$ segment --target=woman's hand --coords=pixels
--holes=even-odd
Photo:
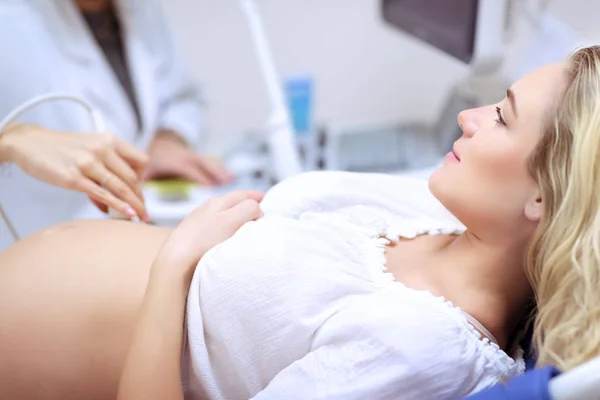
[[[181,383],[181,355],[183,346],[185,305],[190,282],[197,262],[209,249],[230,237],[246,222],[259,218],[261,214],[258,203],[263,197],[263,193],[251,191],[231,192],[223,197],[210,200],[190,214],[172,233],[162,247],[152,266],[151,272],[137,324],[126,359],[119,384],[117,400],[154,400],[163,399],[184,400],[184,395]]]
[[[213,247],[229,238],[246,222],[259,218],[261,214],[259,203],[262,199],[264,193],[257,191],[235,191],[218,198],[211,199],[191,213],[171,234],[159,252],[152,269],[159,269],[166,268],[170,271],[175,270],[183,276],[189,284],[195,267],[202,256]]]
[[[140,176],[148,161],[146,154],[111,134],[88,134],[53,131],[30,125],[10,125],[0,136],[0,141],[3,157],[0,161],[13,162],[28,174],[47,183],[67,189],[79,191],[87,194],[97,207],[104,212],[111,207],[130,217],[137,216],[146,221],[149,220],[140,187]]]

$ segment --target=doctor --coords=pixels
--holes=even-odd
[[[107,123],[109,132],[148,152],[149,162],[144,174],[145,178],[180,177],[207,184],[225,183],[232,179],[231,174],[219,163],[194,151],[198,147],[204,123],[202,111],[203,103],[197,88],[188,75],[170,39],[158,0],[3,0],[0,5],[0,49],[2,56],[0,67],[0,116],[4,116],[20,103],[34,96],[49,92],[68,93],[82,97],[100,111]],[[35,180],[16,168],[8,168],[0,172],[0,202],[20,235],[24,236],[61,221],[102,216],[83,194],[62,190]],[[89,132],[91,128],[88,114],[74,103],[54,102],[41,105],[25,114],[19,121],[63,131]],[[0,225],[0,250],[10,244]]]

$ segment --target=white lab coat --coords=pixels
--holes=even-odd
[[[49,92],[63,92],[83,97],[102,113],[107,125],[108,130],[141,148],[146,147],[157,129],[168,128],[180,133],[191,145],[197,145],[201,136],[202,116],[202,100],[196,87],[189,77],[169,37],[158,0],[117,0],[117,8],[121,16],[124,48],[141,115],[142,127],[139,133],[134,110],[86,23],[72,0],[1,0],[0,6],[0,119],[22,102],[34,96]],[[30,178],[14,166],[4,167],[0,172],[0,202],[21,237],[63,221],[80,218],[100,217],[85,195],[55,188]],[[89,133],[91,127],[89,116],[79,105],[67,102],[56,102],[41,105],[27,113],[19,120],[55,129]],[[0,219],[0,250],[12,242]]]

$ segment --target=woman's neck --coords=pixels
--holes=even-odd
[[[523,268],[523,263],[526,246],[514,244],[490,245],[469,232],[452,237],[423,237],[427,243],[418,244],[414,241],[401,242],[398,249],[389,248],[387,254],[389,268],[399,281],[415,289],[427,290],[438,296],[442,296],[476,319],[495,336],[500,347],[505,348],[514,331],[524,315],[532,293]]]
[[[109,10],[112,5],[112,0],[75,0],[75,2],[79,8],[83,12],[99,12]]]
[[[478,320],[482,324],[496,337],[501,347],[505,348],[510,338],[527,311],[527,306],[531,299],[532,291],[524,269],[526,245],[507,239],[505,243],[486,243],[468,231],[458,237],[431,257],[441,260],[430,265],[431,276],[446,298]]]

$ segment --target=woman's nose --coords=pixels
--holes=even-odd
[[[475,110],[471,109],[462,111],[458,114],[457,120],[459,125],[465,136],[470,137],[476,134],[479,129],[476,119],[476,114]]]

